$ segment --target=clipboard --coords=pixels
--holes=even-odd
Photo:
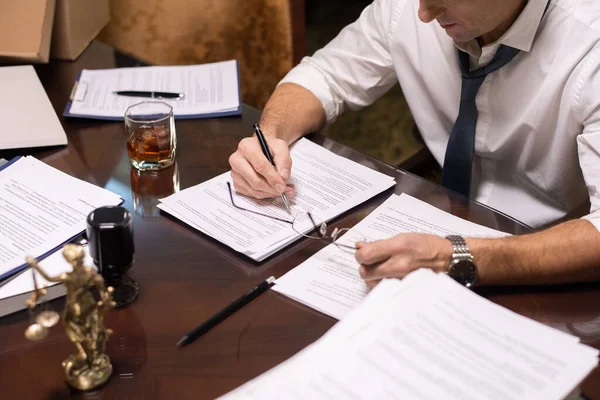
[[[75,102],[84,102],[89,93],[87,82],[81,80],[82,70],[77,75],[73,86],[71,90],[69,98],[62,115],[65,117],[115,121],[124,121],[124,116],[119,117],[88,114],[81,114],[72,111],[72,107]],[[195,119],[216,118],[223,117],[238,116],[242,114],[242,107],[239,61],[235,60],[237,76],[237,89],[238,107],[234,110],[222,111],[194,114],[177,114],[177,110],[174,108],[174,120]],[[145,68],[148,66],[140,66],[138,67],[126,67],[129,68]],[[126,110],[122,110],[123,116]],[[143,101],[143,98],[138,101]]]

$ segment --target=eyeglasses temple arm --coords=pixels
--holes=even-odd
[[[232,190],[230,182],[227,182],[227,184],[229,191],[231,202],[234,208],[259,215],[268,218],[276,220],[282,222],[290,224],[293,224],[293,219],[292,221],[273,216],[265,214],[252,210],[247,209],[239,206],[235,204],[233,197]]]
[[[309,218],[313,224],[314,228],[316,229],[318,233],[321,237],[321,238],[326,239],[325,235],[322,234],[320,229],[315,222],[310,212],[307,212],[307,214]]]

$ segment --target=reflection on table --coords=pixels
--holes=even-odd
[[[160,215],[160,211],[157,207],[159,200],[179,191],[180,190],[179,173],[179,169],[176,161],[171,166],[159,171],[140,171],[132,167],[130,170],[130,181],[134,208],[135,212],[145,218],[155,218]]]

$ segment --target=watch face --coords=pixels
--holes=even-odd
[[[448,273],[451,277],[464,286],[469,287],[473,285],[477,279],[477,269],[475,265],[472,261],[468,260],[458,260],[453,262],[453,263],[449,269]]]

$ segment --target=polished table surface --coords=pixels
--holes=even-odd
[[[65,398],[116,399],[211,399],[223,394],[277,365],[323,335],[337,321],[272,291],[267,292],[187,347],[181,349],[174,346],[182,335],[268,276],[280,277],[324,246],[318,241],[300,240],[261,263],[256,263],[156,209],[156,200],[202,182],[228,170],[228,157],[235,149],[240,139],[251,134],[252,125],[261,116],[258,110],[244,106],[242,116],[216,119],[177,120],[178,145],[176,165],[157,173],[139,174],[129,168],[123,123],[60,118],[69,138],[68,147],[61,147],[0,152],[0,158],[29,153],[74,176],[111,190],[124,198],[124,206],[134,215],[135,263],[129,274],[140,284],[140,295],[134,304],[109,312],[105,325],[115,331],[106,347],[115,369],[111,380],[99,390],[80,394],[65,385],[61,361],[74,351],[61,326],[53,328],[48,338],[40,342],[28,342],[23,334],[30,321],[25,310],[0,319],[0,399],[61,399]],[[523,287],[482,288],[479,292],[493,301],[519,313],[580,337],[584,342],[596,347],[600,346],[600,287],[596,284],[541,288]],[[393,193],[406,193],[468,220],[514,234],[528,233],[528,228],[494,211],[448,192],[443,188],[350,149],[319,135],[312,135],[310,139],[337,153],[396,178],[396,186],[333,221],[334,226],[346,227],[354,225]],[[62,114],[76,75],[83,68],[91,69],[134,66],[137,62],[99,43],[93,43],[76,62],[55,62],[35,67],[57,113]],[[592,398],[600,398],[600,372],[596,371],[582,385],[584,392]],[[55,311],[62,309],[63,299],[50,302]]]

